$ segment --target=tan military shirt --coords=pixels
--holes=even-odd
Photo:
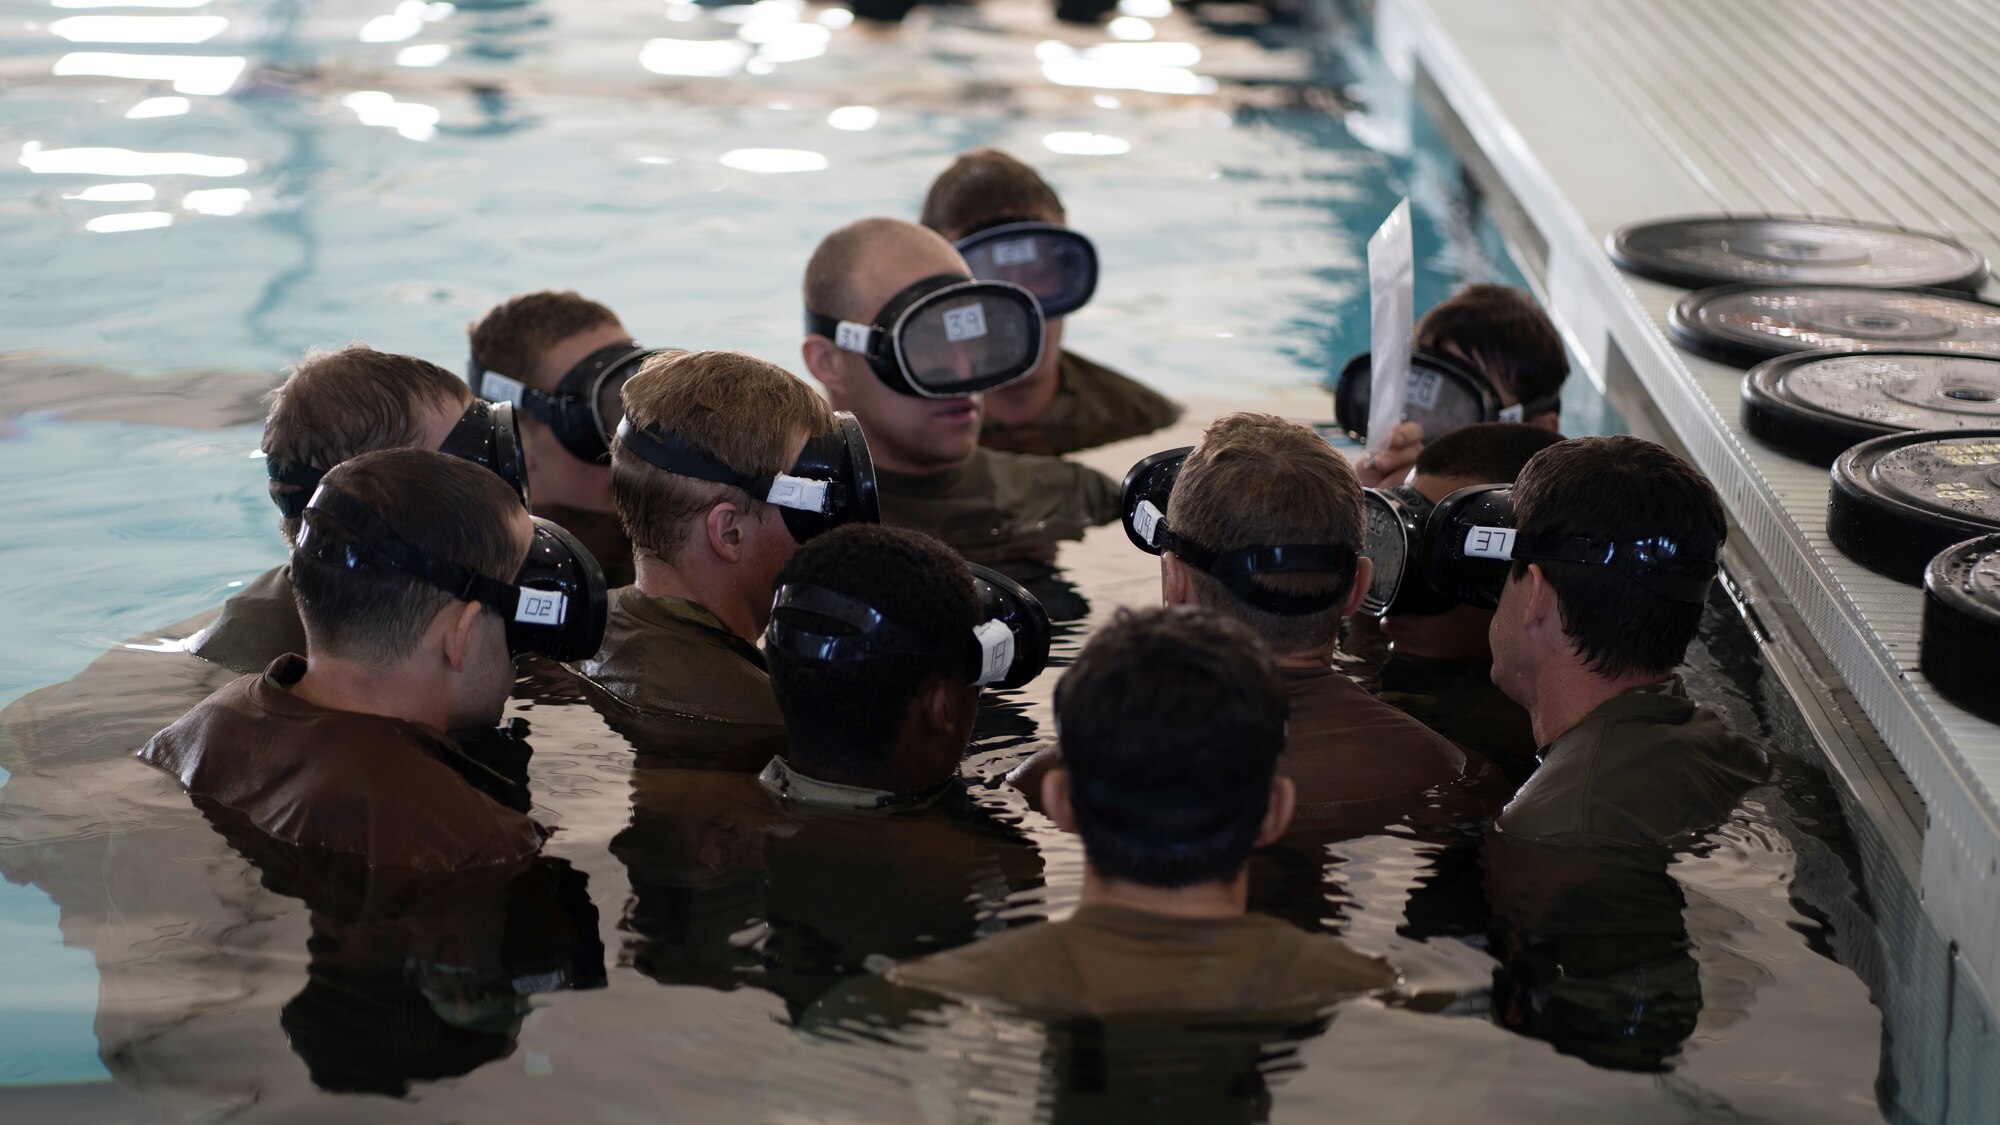
[[[1047,410],[1035,421],[1017,426],[987,420],[980,441],[987,448],[1019,453],[1055,456],[1153,432],[1177,422],[1184,408],[1150,388],[1102,365],[1064,350],[1058,365],[1059,390]]]
[[[1525,780],[1538,765],[1538,749],[1527,711],[1504,694],[1491,680],[1491,663],[1411,657],[1393,654],[1382,665],[1380,699],[1418,720],[1445,737],[1493,761],[1516,786]]]
[[[939,473],[916,475],[877,470],[882,523],[920,530],[940,538],[971,562],[986,563],[1024,559],[1052,560],[1057,541],[1080,539],[1087,528],[1118,520],[1118,485],[1096,470],[1056,458],[1014,454],[978,448],[965,462]]]
[[[571,667],[587,682],[623,706],[648,714],[678,716],[708,722],[766,728],[764,733],[783,734],[783,723],[761,653],[754,645],[733,633],[711,611],[687,599],[647,595],[630,585],[612,592],[604,642],[596,655]]]
[[[262,573],[225,601],[216,620],[191,638],[190,651],[196,656],[245,675],[261,672],[282,655],[307,651],[305,635],[290,581],[289,563]]]

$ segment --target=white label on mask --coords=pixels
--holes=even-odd
[[[834,339],[837,346],[841,349],[864,354],[868,351],[868,346],[871,333],[870,326],[843,320],[837,324]]]
[[[551,626],[561,626],[566,616],[567,596],[560,592],[523,588],[519,594],[514,620],[520,623]]]
[[[523,382],[492,372],[486,372],[483,376],[481,392],[482,396],[492,401],[503,401],[519,406],[522,402],[525,389]]]
[[[982,304],[975,302],[943,313],[947,341],[952,343],[981,338],[987,335],[987,327]]]
[[[1143,500],[1136,506],[1133,517],[1133,528],[1143,542],[1150,546],[1158,546],[1157,532],[1164,519],[1163,513],[1149,500]]]
[[[1511,561],[1516,532],[1512,528],[1473,526],[1468,531],[1464,542],[1463,553],[1466,557]]]
[[[977,627],[973,633],[981,648],[981,669],[974,686],[982,686],[1002,680],[1015,661],[1015,640],[1013,632],[1002,621],[988,620]]]
[[[995,266],[1007,266],[1030,263],[1037,260],[1036,240],[1032,238],[1018,238],[995,243],[992,248],[992,256]]]
[[[1435,409],[1443,377],[1436,372],[1412,368],[1408,377],[1408,387],[1405,400],[1407,404],[1427,412]]]
[[[797,477],[781,473],[776,475],[765,499],[769,503],[786,508],[817,513],[826,513],[828,482],[814,479]]]
[[[1498,421],[1509,423],[1519,423],[1524,419],[1523,407],[1519,404],[1502,408],[1498,415]]]

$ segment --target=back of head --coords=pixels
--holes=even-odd
[[[467,406],[473,398],[465,383],[447,370],[417,358],[378,351],[359,343],[341,350],[310,353],[271,396],[261,448],[272,465],[297,465],[323,471],[368,451],[428,446],[430,416],[436,408]],[[273,480],[268,487],[274,500],[301,491],[299,485]],[[284,518],[280,524],[288,545],[297,537],[298,521]]]
[[[957,684],[972,681],[969,641],[979,622],[979,608],[968,565],[941,542],[920,532],[859,523],[837,528],[802,544],[778,573],[778,585],[813,586],[864,604],[935,651],[938,655],[891,654],[850,661],[814,661],[772,645],[766,655],[771,681],[790,736],[793,762],[810,774],[814,763],[836,763],[850,776],[886,763],[909,707],[921,687],[941,677]],[[825,617],[787,608],[773,614],[815,632],[842,635],[852,630]]]
[[[936,260],[941,268],[929,272],[965,272],[962,261],[946,269],[943,264],[957,257],[955,250],[935,232],[901,219],[874,217],[854,221],[828,234],[817,246],[806,267],[802,293],[806,308],[821,315],[864,323],[871,319],[898,286],[881,293],[871,293],[863,275],[871,269],[891,267],[897,260],[921,254],[924,261]]]
[[[1416,460],[1414,470],[1416,475],[1475,483],[1504,483],[1514,481],[1530,459],[1543,450],[1563,440],[1560,435],[1543,428],[1522,423],[1503,423],[1495,422],[1464,426],[1427,443]]]
[[[1527,293],[1515,288],[1489,284],[1476,284],[1467,286],[1428,311],[1416,325],[1413,342],[1416,349],[1446,353],[1455,352],[1510,389],[1521,403],[1558,393],[1569,372],[1568,358],[1560,337],[1548,317]]]
[[[1681,556],[1715,558],[1726,537],[1725,515],[1713,487],[1696,469],[1660,445],[1627,435],[1566,440],[1535,455],[1521,472],[1513,490],[1516,528],[1521,539],[1574,537],[1621,542],[1658,539],[1672,540]],[[1540,564],[1556,594],[1565,632],[1594,673],[1611,678],[1636,673],[1665,675],[1681,662],[1698,629],[1702,606],[1668,599],[1645,589],[1617,568],[1547,561]],[[1513,569],[1517,578],[1527,565],[1517,561]]]
[[[1075,821],[1091,866],[1102,877],[1166,888],[1233,879],[1246,863],[1267,811],[1278,759],[1285,743],[1288,706],[1286,687],[1264,645],[1242,624],[1203,608],[1183,606],[1139,611],[1121,609],[1094,634],[1056,688],[1055,711]]]
[[[1169,503],[1168,521],[1175,533],[1214,551],[1299,544],[1345,548],[1359,554],[1365,544],[1362,489],[1351,465],[1310,428],[1269,415],[1240,413],[1222,417],[1210,426],[1182,466]],[[1246,604],[1209,575],[1189,568],[1195,602],[1231,616],[1250,626],[1274,652],[1284,655],[1330,648],[1338,634],[1341,606],[1306,615],[1277,614]],[[1347,591],[1354,574],[1299,573],[1260,575],[1253,581],[1283,594],[1339,596]]]
[[[799,440],[833,428],[832,410],[809,385],[779,366],[738,352],[709,351],[655,355],[623,386],[624,417],[636,428],[675,434],[693,450],[747,476],[760,476],[789,469]],[[613,442],[611,491],[633,547],[671,565],[679,558],[696,520],[725,498],[751,509],[764,502],[736,487],[668,473]]]
[[[962,154],[931,184],[921,212],[921,224],[951,239],[995,222],[1028,220],[1062,222],[1066,214],[1057,193],[1029,165],[994,148],[980,148]]]
[[[600,326],[619,323],[618,317],[607,307],[570,290],[547,290],[516,295],[497,305],[469,327],[471,354],[481,368],[506,376],[543,391],[553,391],[562,374],[538,378],[537,371],[542,354],[563,339]]]
[[[434,559],[467,568],[502,582],[511,582],[519,571],[525,548],[515,534],[515,522],[524,516],[519,499],[496,474],[469,461],[422,449],[397,449],[364,454],[341,463],[327,475],[321,486],[344,493],[388,526],[404,544]],[[436,613],[454,600],[452,595],[398,571],[376,568],[351,570],[295,549],[291,558],[292,582],[311,650],[385,669],[413,654]],[[314,534],[366,547],[368,541],[315,509],[305,515]]]

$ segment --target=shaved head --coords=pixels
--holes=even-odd
[[[829,234],[816,249],[807,266],[804,285],[804,302],[810,310],[838,319],[866,322],[903,288],[918,280],[940,274],[968,275],[967,267],[953,246],[940,235],[917,224],[889,217],[858,220]]]

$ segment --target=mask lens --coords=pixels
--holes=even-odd
[[[1159,452],[1141,460],[1128,471],[1121,488],[1121,512],[1124,529],[1135,547],[1152,554],[1161,554],[1163,547],[1159,527],[1168,508],[1172,491],[1184,462],[1193,446]]]
[[[1084,305],[1096,289],[1098,270],[1096,252],[1087,238],[1064,228],[1045,224],[1012,224],[976,234],[960,241],[959,248],[974,278],[1009,282],[1029,290],[1041,305],[1046,317],[1062,316]]]
[[[1403,420],[1421,424],[1426,442],[1468,425],[1499,420],[1500,397],[1483,377],[1452,357],[1420,351],[1413,356],[1407,382]],[[1334,385],[1335,413],[1340,427],[1358,442],[1366,440],[1368,418],[1372,401],[1372,366],[1369,353],[1361,353],[1345,364]]]
[[[592,399],[594,416],[608,446],[624,416],[622,397],[623,387],[638,370],[638,364],[633,364],[618,370],[608,372],[598,380]]]
[[[1019,291],[982,287],[949,289],[941,297],[921,303],[903,317],[898,330],[898,347],[906,374],[919,389],[934,395],[964,395],[991,389],[1026,374],[1038,360],[1041,346],[1041,317],[1030,296]]]
[[[512,404],[475,400],[466,409],[459,421],[438,448],[439,452],[481,465],[502,478],[520,497],[525,507],[530,503],[520,439]]]
[[[1375,616],[1383,615],[1395,600],[1408,574],[1411,553],[1419,537],[1415,532],[1421,526],[1416,517],[1399,499],[1373,489],[1364,491],[1364,510],[1367,536],[1366,553],[1373,564],[1373,575],[1369,589],[1361,606],[1362,612]]]
[[[601,568],[587,549],[558,525],[536,517],[529,552],[514,583],[520,590],[520,604],[507,626],[508,649],[516,655],[532,652],[557,661],[578,661],[595,654],[601,643],[608,615],[608,594]]]

